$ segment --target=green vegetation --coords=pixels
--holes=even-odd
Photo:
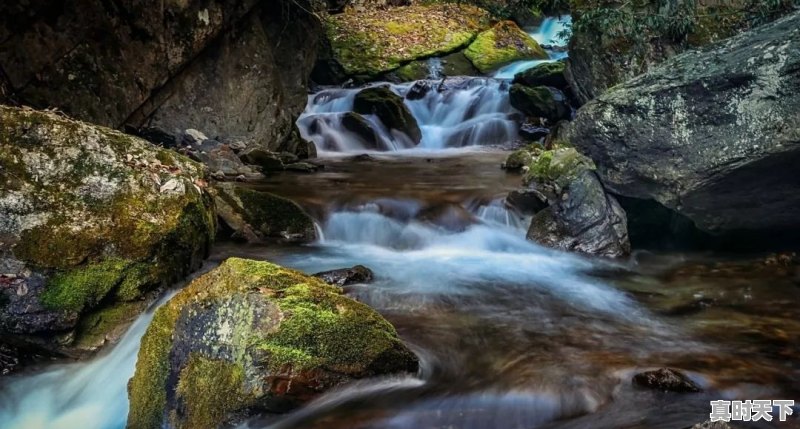
[[[554,183],[563,188],[569,184],[577,175],[586,170],[593,170],[596,168],[592,160],[581,154],[571,147],[565,147],[563,143],[556,143],[554,149],[542,152],[537,156],[535,156],[529,166],[529,170],[526,174],[523,180],[526,184],[531,182],[546,183]]]
[[[472,6],[451,4],[433,4],[391,8],[391,12],[379,10],[370,10],[358,13],[347,13],[330,16],[326,21],[326,30],[335,59],[340,63],[348,75],[358,75],[375,76],[395,69],[406,63],[423,58],[451,53],[461,49],[470,43],[482,29],[488,25],[488,13]]]
[[[465,52],[466,57],[483,73],[488,73],[514,61],[532,59],[544,59],[548,58],[547,54],[536,41],[523,31],[512,21],[502,21],[489,30],[482,32],[469,46]]]
[[[406,369],[414,361],[413,356],[402,346],[393,327],[372,309],[342,295],[340,289],[298,272],[265,262],[230,258],[214,270],[198,278],[158,310],[142,342],[135,375],[130,384],[131,411],[128,427],[138,429],[160,428],[163,417],[175,404],[167,404],[167,394],[171,348],[187,346],[173,343],[176,324],[181,314],[198,315],[204,311],[214,311],[212,319],[225,326],[225,355],[192,355],[180,371],[176,400],[187,407],[181,421],[172,421],[173,427],[214,428],[226,414],[271,397],[275,392],[262,390],[255,382],[241,378],[242,373],[259,378],[277,376],[305,384],[309,377],[327,380],[325,373],[336,374],[332,380],[341,380],[342,376],[358,377],[368,375],[381,368]],[[201,336],[208,350],[219,350],[217,333],[222,327],[215,325],[201,325],[209,331]]]

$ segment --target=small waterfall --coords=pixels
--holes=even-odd
[[[566,49],[565,49],[569,39],[562,37],[562,33],[570,30],[572,21],[570,15],[564,15],[556,17],[549,17],[543,20],[540,26],[533,29],[528,33],[531,37],[544,47],[550,58],[543,60],[517,61],[498,70],[494,76],[497,79],[513,79],[514,75],[518,73],[534,67],[540,64],[562,60],[568,56]]]
[[[443,70],[443,66],[441,58],[437,57],[431,57],[426,61],[429,72],[428,73],[428,78],[430,79],[437,80],[442,79],[443,75],[442,76]]]
[[[530,222],[530,218],[526,217],[507,205],[504,198],[498,198],[487,204],[479,205],[471,210],[476,216],[480,220],[488,224],[520,231],[526,231]]]
[[[154,314],[155,309],[173,296],[174,292],[162,298],[153,308],[139,316],[119,342],[106,354],[85,362],[54,366],[39,374],[10,379],[0,392],[0,421],[5,429],[101,429],[124,428],[127,420],[128,410],[127,387],[128,380],[133,376],[140,342]]]
[[[422,137],[420,144],[415,146],[411,139],[399,132],[387,129],[375,115],[363,115],[375,133],[375,143],[356,132],[343,126],[342,119],[352,110],[355,96],[362,89],[326,89],[310,96],[305,110],[296,123],[303,137],[313,142],[321,152],[394,151],[415,148],[431,150],[481,145],[504,144],[517,138],[518,126],[513,117],[516,111],[510,106],[507,82],[486,78],[452,78],[442,84],[438,80],[424,81],[429,89],[422,97],[411,100],[405,97],[415,83],[394,84],[390,85],[392,91],[405,98],[404,102],[420,126]],[[432,63],[432,71],[437,67]]]

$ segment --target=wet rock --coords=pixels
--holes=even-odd
[[[405,134],[416,144],[420,143],[422,135],[421,131],[416,120],[403,102],[403,98],[394,93],[387,86],[379,86],[364,89],[355,96],[353,109],[355,113],[364,114],[372,114],[377,116],[387,128],[399,131]]]
[[[473,41],[465,51],[465,55],[479,71],[486,74],[498,69],[503,66],[515,61],[535,59],[544,59],[548,58],[547,54],[536,41],[523,31],[512,21],[502,21],[490,29],[479,34],[477,38]]]
[[[560,60],[555,62],[544,63],[519,73],[514,76],[512,83],[517,83],[528,87],[545,86],[553,87],[561,90],[566,89],[568,85],[564,73],[566,64]]]
[[[229,228],[235,232],[235,238],[243,238],[251,242],[271,241],[288,242],[310,242],[316,238],[316,232],[313,220],[301,207],[292,201],[267,192],[258,192],[233,183],[219,183],[214,185],[216,210],[219,217]]]
[[[647,371],[636,374],[632,377],[632,382],[636,385],[640,387],[664,391],[685,393],[699,392],[703,390],[687,376],[679,371],[669,368],[661,368],[657,370]]]
[[[142,341],[134,376],[129,384],[130,412],[127,428],[156,429],[167,423],[177,429],[214,429],[234,415],[241,417],[255,411],[284,412],[310,400],[327,390],[354,379],[401,372],[415,372],[418,366],[417,359],[402,343],[393,327],[374,310],[343,295],[341,289],[304,274],[265,262],[231,258],[212,271],[198,278],[157,311]]]
[[[266,173],[283,170],[284,166],[279,154],[272,152],[262,148],[251,148],[239,154],[239,157],[244,163],[260,167],[262,172]]]
[[[450,204],[444,203],[424,208],[416,215],[416,219],[436,226],[452,232],[461,232],[478,222],[474,215],[458,204]]]
[[[630,252],[630,243],[627,232],[627,221],[625,212],[614,198],[606,193],[595,172],[593,162],[580,154],[572,148],[557,148],[540,153],[531,163],[524,179],[525,187],[548,200],[549,207],[540,211],[534,216],[527,234],[528,239],[553,248],[609,257],[618,257],[626,255]]]
[[[538,123],[529,121],[524,121],[520,126],[520,136],[530,141],[538,141],[542,138],[547,136],[551,131],[547,128],[542,126]]]
[[[615,194],[655,201],[692,220],[699,229],[714,234],[741,234],[749,232],[751,238],[774,242],[778,237],[800,236],[800,179],[796,173],[800,155],[800,127],[796,119],[800,113],[800,81],[796,78],[800,63],[800,13],[796,12],[775,22],[698,51],[687,52],[676,56],[647,73],[615,87],[594,101],[583,106],[566,131],[566,139],[597,163],[597,172],[605,187]]]
[[[520,170],[524,167],[527,167],[533,160],[534,155],[530,149],[526,147],[517,150],[511,153],[501,167],[508,170]]]
[[[432,88],[430,81],[424,80],[417,80],[411,87],[408,91],[406,95],[406,99],[411,100],[416,100],[423,99]]]
[[[362,265],[357,265],[353,267],[338,269],[313,274],[313,276],[319,278],[323,281],[329,284],[339,286],[345,286],[358,283],[370,283],[373,279],[373,272],[368,268]]]
[[[446,77],[457,76],[477,76],[481,74],[464,54],[463,52],[456,52],[451,54],[441,57],[415,61],[401,67],[387,75],[388,79],[404,82],[424,80],[428,79],[433,80],[438,80]]]
[[[532,215],[537,213],[548,207],[545,197],[535,189],[524,188],[519,190],[511,191],[506,198],[507,203],[518,210],[522,214]]]
[[[295,162],[285,166],[285,170],[306,173],[312,173],[318,171],[322,166],[314,164],[307,162]]]
[[[525,114],[531,116],[543,118],[553,122],[569,118],[571,113],[571,109],[566,98],[562,92],[554,88],[544,86],[530,87],[519,84],[512,84],[510,91],[510,99],[511,105]]]
[[[138,138],[112,130],[72,120],[56,114],[0,106],[0,236],[3,242],[0,255],[0,331],[32,339],[41,337],[43,343],[54,348],[71,347],[74,336],[70,334],[88,314],[119,303],[140,300],[150,291],[175,281],[200,265],[210,246],[216,226],[212,200],[206,191],[202,166],[170,150],[160,148]],[[66,341],[57,343],[56,332]]]
[[[365,148],[375,150],[380,149],[379,138],[372,126],[362,115],[354,112],[348,112],[342,115],[341,123],[343,128],[357,135],[360,139]]]

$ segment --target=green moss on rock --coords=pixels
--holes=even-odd
[[[6,257],[46,278],[46,288],[29,288],[41,294],[33,297],[49,311],[77,313],[77,317],[59,318],[63,323],[46,326],[37,325],[43,318],[37,312],[2,315],[9,324],[37,332],[62,331],[74,328],[81,315],[100,306],[111,306],[120,301],[136,300],[154,288],[176,280],[198,265],[209,249],[216,227],[212,201],[203,188],[204,167],[180,155],[157,147],[141,139],[106,128],[72,120],[54,113],[0,106],[0,173],[13,180],[0,182],[0,232],[12,246]]]
[[[571,147],[559,147],[552,150],[544,151],[533,159],[529,165],[529,169],[524,178],[525,184],[535,181],[541,183],[556,183],[562,188],[574,180],[582,172],[588,170],[595,170],[596,168],[592,160],[581,154]]]
[[[542,86],[549,86],[562,89],[568,86],[564,73],[565,71],[566,63],[562,61],[554,61],[556,62],[543,63],[529,69],[516,74],[513,79],[513,83],[518,83],[529,87]]]
[[[483,73],[488,73],[512,62],[521,60],[538,59],[547,59],[548,55],[538,43],[522,30],[512,21],[502,21],[490,29],[479,34],[477,38],[469,45],[465,52],[466,57],[472,62],[475,67]]]
[[[416,120],[404,103],[403,98],[393,92],[387,86],[378,86],[363,89],[354,97],[353,111],[360,114],[371,114],[376,115],[387,128],[399,131],[407,135],[417,144],[421,141],[422,133]]]
[[[277,403],[297,405],[326,389],[347,380],[376,374],[416,369],[416,360],[400,341],[393,327],[369,307],[343,296],[340,289],[296,271],[263,262],[232,258],[222,263],[218,268],[196,279],[158,311],[142,341],[136,372],[129,386],[131,409],[128,427],[138,429],[160,428],[166,415],[175,428],[216,428],[227,414],[251,407],[274,409]],[[170,357],[189,355],[184,361]],[[168,398],[166,392],[176,391],[174,398]]]
[[[348,75],[364,75],[374,77],[397,68],[406,63],[419,59],[455,52],[469,44],[488,22],[488,16],[485,11],[471,6],[443,3],[445,4],[419,5],[392,8],[390,12],[382,10],[369,10],[357,13],[348,13],[333,15],[326,19],[326,31],[335,59]]]
[[[564,96],[560,91],[546,86],[530,87],[518,83],[512,85],[509,93],[511,105],[526,115],[535,117],[544,118],[550,121],[555,122],[559,120],[568,118],[570,114],[570,108]]]

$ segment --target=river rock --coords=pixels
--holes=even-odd
[[[221,172],[224,177],[235,177],[240,175],[244,175],[250,177],[261,176],[258,172],[243,163],[238,155],[227,145],[212,139],[206,139],[201,142],[185,148],[181,152],[186,153],[189,157],[206,165],[210,171],[216,173]]]
[[[347,112],[342,115],[341,124],[343,128],[357,135],[366,149],[377,150],[381,149],[383,146],[379,144],[380,140],[375,130],[366,118],[359,114],[354,112]]]
[[[529,69],[516,74],[512,82],[524,85],[529,87],[544,86],[553,87],[559,89],[566,89],[568,86],[564,73],[566,64],[562,61],[543,63]]]
[[[260,147],[256,147],[246,150],[239,154],[241,161],[247,164],[257,166],[265,173],[280,171],[284,169],[284,165],[279,154]]]
[[[374,310],[343,295],[341,289],[310,276],[265,262],[232,258],[225,261],[217,268],[195,280],[157,311],[142,341],[134,376],[129,384],[130,413],[127,425],[128,429],[160,429],[166,424],[177,429],[214,429],[234,415],[241,416],[252,410],[282,412],[304,403],[330,388],[355,379],[397,372],[416,372],[418,359],[401,343],[394,328]]]
[[[800,12],[795,12],[787,17],[698,51],[683,53],[637,78],[615,87],[582,108],[566,131],[566,139],[596,162],[598,173],[605,187],[615,194],[655,201],[691,219],[700,230],[715,233],[755,232],[764,237],[767,231],[783,236],[800,230],[800,176],[796,175],[800,154],[800,80]]]
[[[571,109],[567,99],[563,93],[555,88],[544,86],[530,87],[517,83],[511,86],[510,93],[510,102],[513,107],[530,116],[543,118],[552,122],[556,122],[562,119],[568,119],[571,113]]]
[[[312,218],[298,205],[292,201],[267,192],[261,192],[249,189],[234,183],[216,183],[214,187],[217,213],[222,221],[234,231],[235,238],[243,238],[251,242],[273,241],[286,242],[310,242],[316,238],[316,229]]]
[[[320,272],[312,275],[329,284],[337,286],[345,286],[358,283],[370,283],[373,279],[373,272],[368,268],[362,265],[357,265],[352,267]]]
[[[472,6],[450,3],[434,3],[429,5],[416,4],[412,6],[392,8],[390,12],[372,9],[357,12],[333,15],[325,19],[328,49],[323,49],[313,73],[314,80],[321,84],[340,84],[349,77],[374,78],[412,61],[456,52],[467,46],[488,23],[488,14],[483,10]]]
[[[459,204],[447,203],[442,203],[430,206],[423,209],[415,216],[417,220],[427,223],[451,232],[461,232],[473,225],[478,223],[477,218],[471,213]]]
[[[68,0],[56,9],[49,2],[5,3],[0,6],[0,62],[19,103],[40,108],[55,106],[79,119],[112,127],[125,125],[158,127],[178,137],[184,129],[195,128],[224,142],[234,138],[274,150],[290,133],[292,124],[306,104],[307,80],[316,58],[317,44],[324,32],[315,12],[323,12],[319,2],[307,0],[281,0],[266,2],[251,0],[217,0],[201,2],[165,2],[158,0],[123,0],[110,3],[103,0]]]
[[[32,339],[36,336],[46,337],[45,342],[52,345],[56,334],[67,340],[61,346],[73,344],[70,333],[89,313],[139,300],[152,290],[175,281],[199,265],[207,253],[215,232],[212,198],[206,193],[203,166],[172,151],[156,147],[141,139],[102,127],[82,123],[53,113],[0,106],[0,289],[0,331]]]
[[[632,381],[634,385],[646,388],[664,391],[684,393],[700,392],[702,389],[686,375],[676,370],[669,368],[659,368],[661,369],[634,374]]]
[[[501,21],[490,29],[480,33],[464,52],[466,56],[481,73],[489,73],[515,61],[537,59],[547,59],[548,55],[535,40],[522,30],[512,21]]]
[[[557,148],[540,153],[530,164],[524,180],[527,188],[546,199],[549,206],[535,214],[527,234],[528,239],[553,248],[609,257],[618,257],[626,255],[630,252],[630,243],[627,232],[626,214],[614,198],[606,193],[595,172],[593,162],[580,154],[572,148]]]
[[[387,86],[378,86],[364,89],[355,95],[353,111],[357,113],[362,114],[372,114],[377,116],[388,129],[396,130],[405,134],[416,144],[420,143],[422,136],[421,131],[416,120],[403,102],[403,98],[393,92]]]

